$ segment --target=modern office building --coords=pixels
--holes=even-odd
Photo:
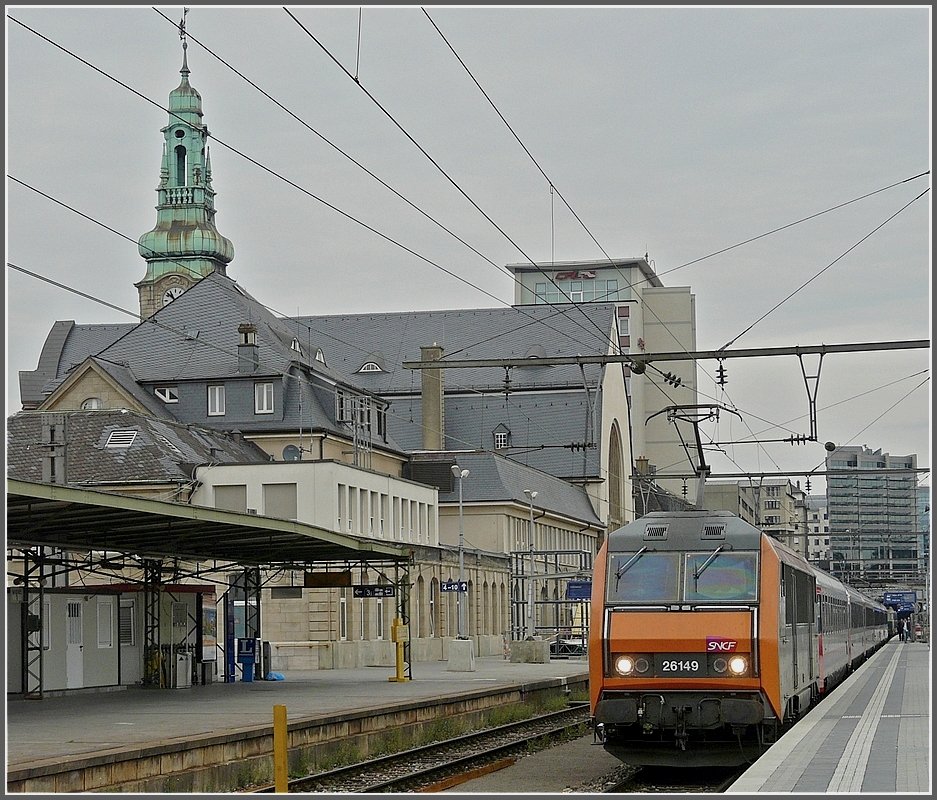
[[[830,474],[827,480],[827,494],[832,555],[831,570],[835,576],[860,586],[881,586],[914,585],[922,581],[920,555],[916,461],[916,455],[892,456],[880,449],[872,450],[864,445],[839,447],[827,455],[826,470],[842,475]]]

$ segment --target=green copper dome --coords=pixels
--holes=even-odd
[[[181,71],[182,79],[179,86],[169,94],[169,109],[170,115],[177,114],[185,119],[189,123],[197,126],[201,124],[202,111],[200,95],[196,89],[190,85],[188,78],[190,72],[187,66],[187,59],[184,51],[183,65]]]
[[[202,121],[201,95],[189,84],[189,70],[184,48],[181,84],[169,94],[169,122],[162,130],[164,141],[158,193],[157,222],[154,228],[141,236],[138,242],[139,253],[148,263],[146,280],[152,281],[164,275],[178,272],[193,282],[215,270],[224,274],[226,266],[234,257],[234,245],[216,229],[214,219],[215,215],[210,156],[207,144],[209,133]]]

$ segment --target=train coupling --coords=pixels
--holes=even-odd
[[[692,706],[673,706],[672,710],[675,716],[675,727],[674,734],[677,747],[682,751],[686,751],[686,744],[688,737],[686,729],[687,716],[693,711]]]

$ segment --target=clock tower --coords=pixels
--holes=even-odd
[[[213,272],[226,273],[226,266],[234,257],[234,245],[215,228],[214,192],[211,182],[211,164],[207,144],[209,130],[202,122],[201,96],[189,83],[184,28],[180,27],[183,43],[183,60],[180,85],[169,94],[169,122],[162,130],[164,138],[158,193],[157,222],[154,228],[141,236],[138,242],[139,254],[148,262],[144,279],[134,284],[138,287],[141,319],[149,317],[203,277]]]

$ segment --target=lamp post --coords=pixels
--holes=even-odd
[[[462,480],[470,475],[469,469],[462,469],[457,465],[451,465],[451,473],[458,480],[459,498],[459,574],[460,590],[458,594],[458,628],[457,638],[462,639],[466,638],[465,633],[465,626],[463,622],[465,612],[466,596],[467,592],[461,592],[461,586],[465,583],[464,564],[464,525]]]
[[[528,598],[525,631],[525,636],[533,636],[534,632],[534,587],[533,583],[534,563],[533,547],[534,535],[533,502],[539,492],[528,489],[524,489],[524,494],[528,496],[529,500],[529,550],[530,572],[528,578]]]

